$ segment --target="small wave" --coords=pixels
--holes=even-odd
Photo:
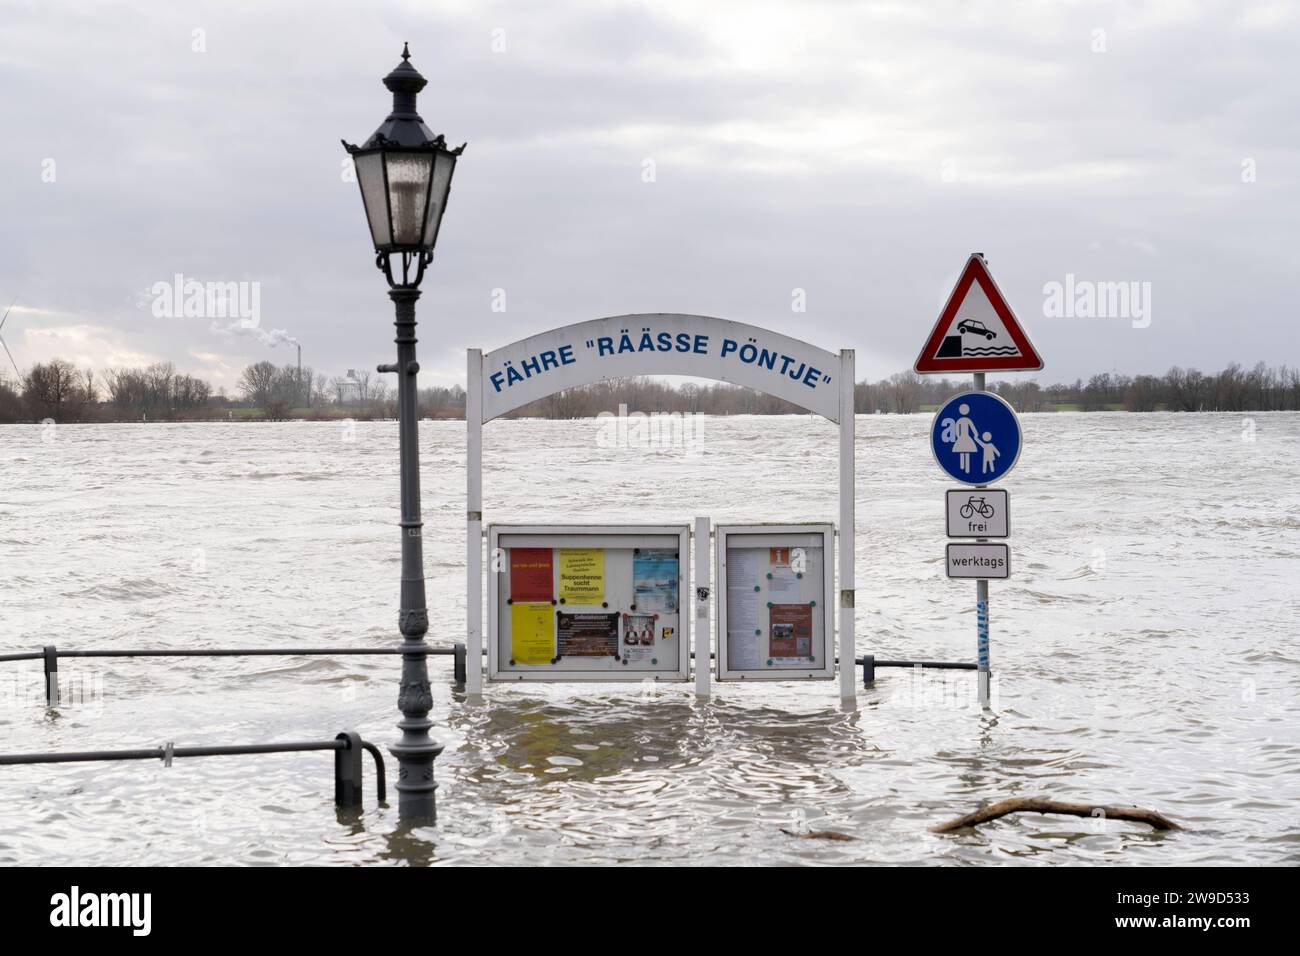
[[[67,597],[84,597],[114,601],[130,601],[144,599],[161,598],[173,592],[174,588],[162,582],[148,578],[124,579],[115,585],[97,585],[81,591],[63,595]]]

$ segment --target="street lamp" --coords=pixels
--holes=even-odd
[[[398,700],[401,737],[390,749],[399,762],[399,817],[406,822],[433,822],[436,818],[434,761],[443,748],[430,737],[432,697],[427,668],[428,645],[423,641],[428,628],[422,552],[419,470],[415,301],[420,297],[419,285],[433,254],[457,158],[465,145],[449,150],[442,135],[434,135],[416,112],[416,97],[428,82],[410,63],[409,49],[404,45],[401,63],[382,81],[393,94],[392,112],[362,147],[342,143],[353,159],[379,268],[384,272],[395,307],[397,364],[379,366],[377,371],[398,373],[402,563],[399,620],[403,666]]]

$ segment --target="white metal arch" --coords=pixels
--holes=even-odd
[[[683,375],[729,382],[771,394],[836,422],[840,415],[836,386],[842,357],[788,336],[738,322],[707,316],[657,313],[614,316],[587,321],[537,334],[482,355],[483,422],[489,421],[528,403],[566,389],[627,375]]]
[[[467,355],[467,693],[482,693],[483,600],[482,425],[528,403],[571,388],[629,375],[683,375],[728,382],[776,396],[839,424],[839,570],[840,588],[838,642],[841,698],[849,702],[855,698],[854,585],[854,350],[833,353],[767,329],[715,317],[670,313],[646,313],[593,319],[537,334],[486,353],[470,348]],[[697,640],[697,675],[708,668],[707,629],[697,628],[706,637],[704,657]],[[707,680],[697,680],[697,688],[707,693]]]

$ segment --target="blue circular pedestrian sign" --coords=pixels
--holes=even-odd
[[[1022,443],[1021,430],[1015,411],[1006,401],[992,393],[974,391],[960,394],[947,401],[936,413],[931,427],[931,445],[937,463],[952,478],[965,484],[980,485],[996,482],[1008,473],[1018,461]]]

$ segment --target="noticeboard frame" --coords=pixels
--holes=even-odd
[[[532,335],[487,352],[475,347],[466,349],[466,646],[469,662],[464,689],[471,698],[483,694],[486,668],[481,665],[486,628],[484,610],[485,583],[484,458],[483,426],[536,400],[571,388],[630,375],[682,374],[745,386],[786,400],[836,424],[838,431],[838,551],[835,563],[838,589],[834,631],[846,662],[855,660],[855,473],[856,469],[855,350],[841,348],[837,354],[760,327],[715,317],[677,313],[635,313],[583,321]],[[839,693],[842,703],[851,704],[858,696],[856,667],[840,667]],[[697,695],[707,696],[709,668],[697,668]],[[696,638],[711,636],[697,617]],[[804,371],[796,379],[786,372],[797,363]],[[782,358],[780,364],[770,357],[774,352]],[[642,330],[634,342],[633,329]],[[711,567],[706,561],[697,571]]]
[[[693,602],[689,593],[690,525],[570,524],[539,525],[493,524],[487,528],[489,555],[487,592],[488,616],[488,680],[495,682],[574,682],[689,681],[692,648],[691,623]],[[514,665],[501,659],[501,608],[504,598],[502,587],[508,579],[509,567],[497,571],[494,556],[503,555],[508,547],[545,547],[554,548],[614,547],[606,542],[619,538],[619,547],[638,548],[637,539],[675,539],[678,556],[677,661],[676,668],[626,665],[613,669],[580,668],[565,663]],[[665,540],[653,542],[656,547],[666,546]],[[609,608],[610,613],[621,612],[623,608]]]
[[[718,681],[788,681],[829,680],[835,677],[836,620],[834,598],[836,541],[834,524],[827,523],[715,525],[715,576],[714,601],[716,663],[715,676]],[[744,537],[752,547],[798,547],[801,540],[805,545],[816,539],[822,550],[822,582],[817,591],[823,608],[820,641],[814,633],[815,667],[759,669],[732,667],[728,659],[728,583],[726,558],[729,540],[736,537]],[[786,544],[770,543],[787,538]],[[855,669],[850,659],[847,669]]]

